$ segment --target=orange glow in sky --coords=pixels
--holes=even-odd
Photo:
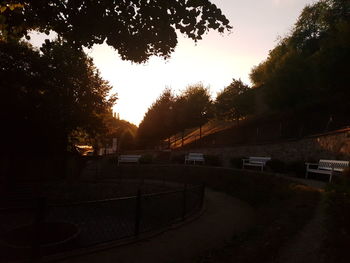
[[[285,36],[292,27],[305,5],[315,2],[310,0],[212,0],[220,8],[230,21],[233,28],[232,34],[222,35],[212,31],[196,44],[192,41],[179,35],[178,46],[170,59],[166,61],[160,58],[154,57],[144,64],[138,65],[120,59],[116,51],[106,45],[95,46],[88,52],[93,58],[104,79],[108,80],[118,94],[119,99],[114,109],[122,118],[138,125],[149,107],[166,87],[170,87],[176,92],[185,89],[188,85],[202,82],[205,86],[209,86],[213,96],[231,82],[232,78],[241,78],[243,82],[250,84],[249,75],[252,67],[258,64],[267,57],[268,53],[276,44],[279,36]]]
[[[120,114],[120,118],[138,125],[149,107],[166,87],[170,87],[177,93],[189,85],[201,82],[205,86],[209,86],[214,99],[217,92],[229,85],[233,78],[241,78],[243,82],[250,84],[249,74],[253,66],[257,65],[267,57],[269,51],[276,46],[279,37],[285,36],[290,30],[306,4],[311,4],[315,0],[212,0],[224,13],[233,27],[232,33],[228,35],[221,35],[215,32],[211,32],[206,35],[196,44],[190,40],[178,34],[178,44],[175,51],[167,61],[161,58],[154,57],[144,64],[139,65],[126,61],[122,61],[116,51],[106,45],[96,45],[91,49],[86,51],[93,59],[103,78],[113,86],[113,91],[118,93],[118,100],[113,110]]]

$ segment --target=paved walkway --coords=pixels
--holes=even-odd
[[[326,231],[324,225],[325,223],[324,208],[321,202],[318,207],[313,218],[309,221],[297,235],[287,242],[280,252],[279,257],[276,262],[279,263],[309,263],[313,262],[322,263],[324,262],[324,256],[322,252],[322,242],[326,235]]]
[[[326,236],[325,223],[325,214],[323,200],[322,196],[314,216],[294,237],[290,239],[287,243],[281,250],[278,258],[274,261],[277,263],[306,263],[313,262],[324,263],[324,256],[322,252],[322,242]],[[299,178],[287,177],[289,179],[298,182],[302,183],[309,186],[320,190],[321,194],[323,194],[323,190],[327,183],[320,181]]]
[[[88,262],[104,263],[104,262],[133,263],[159,263],[192,262],[195,258],[209,250],[221,247],[225,245],[225,241],[229,240],[233,235],[249,228],[254,222],[254,211],[249,205],[224,193],[217,192],[207,189],[206,194],[206,209],[203,215],[197,219],[183,226],[167,231],[148,240],[145,240],[131,244],[72,258],[61,261],[65,263]]]

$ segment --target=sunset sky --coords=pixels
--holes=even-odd
[[[267,57],[268,53],[277,43],[279,37],[284,37],[290,30],[305,5],[316,1],[310,0],[212,0],[225,14],[233,27],[232,34],[221,35],[215,32],[210,32],[200,41],[196,44],[192,41],[179,35],[177,48],[170,58],[166,62],[163,58],[154,57],[144,64],[138,65],[120,59],[118,53],[106,45],[95,45],[91,50],[87,50],[88,55],[92,57],[103,78],[109,81],[113,87],[113,91],[118,93],[118,101],[113,110],[120,114],[120,118],[138,125],[149,107],[166,87],[170,87],[177,93],[190,85],[200,82],[210,87],[213,97],[226,86],[230,84],[232,78],[241,78],[243,82],[250,84],[249,74],[253,66],[257,65]]]

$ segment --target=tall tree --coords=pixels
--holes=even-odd
[[[200,126],[207,122],[212,115],[212,104],[209,89],[202,86],[202,84],[198,84],[187,87],[179,96],[174,96],[170,89],[166,89],[147,111],[138,129],[138,137],[141,145],[148,145],[148,146],[156,144],[160,141],[165,139],[178,132],[182,132],[187,128],[191,128]]]
[[[97,150],[99,147],[105,147],[106,145],[111,146],[114,138],[117,138],[118,150],[128,150],[133,148],[136,144],[136,140],[137,126],[128,122],[124,120],[121,120],[114,116],[112,110],[103,115],[103,121],[105,129],[104,131],[95,136],[93,140],[93,144]]]
[[[191,128],[201,126],[208,121],[211,116],[212,118],[212,103],[209,88],[205,88],[202,84],[198,84],[189,86],[177,97],[175,107],[177,123],[177,131],[182,131],[187,128]]]
[[[172,134],[174,128],[173,125],[173,110],[175,99],[175,97],[170,89],[165,89],[161,95],[158,98],[151,106],[145,114],[145,115],[139,126],[138,132],[138,136],[140,144],[144,146],[150,146],[156,144],[158,141],[166,138]]]
[[[239,78],[239,80],[233,79],[230,85],[223,90],[217,94],[217,97],[215,103],[215,108],[216,114],[219,119],[230,120],[236,120],[237,122],[243,117],[254,112],[254,95],[250,92],[250,87],[242,82]]]
[[[162,56],[166,58],[170,56],[177,44],[177,30],[195,41],[200,40],[208,30],[213,29],[221,33],[232,28],[228,21],[219,8],[208,0],[174,0],[170,1],[156,0],[147,1],[133,0],[102,0],[98,1],[88,0],[31,0],[3,0],[0,5],[0,27],[2,39],[28,37],[29,30],[36,30],[48,33],[52,31],[56,32],[60,38],[67,40],[70,44],[76,47],[91,47],[95,44],[101,44],[105,42],[117,50],[123,59],[139,62],[145,61],[152,55]]]
[[[280,42],[269,54],[268,58],[258,66],[253,69],[250,76],[254,84],[258,86],[263,85],[266,92],[266,100],[273,109],[279,109],[296,108],[319,102],[326,102],[335,97],[345,97],[349,96],[348,84],[350,81],[350,70],[348,63],[350,56],[350,2],[341,0],[322,0],[310,5],[306,6],[299,17],[291,33]]]
[[[94,67],[91,60],[82,51],[78,51],[63,43],[57,43],[46,42],[40,52],[24,43],[19,44],[13,42],[5,43],[0,41],[0,58],[1,64],[0,71],[1,113],[2,121],[8,124],[2,131],[6,140],[9,144],[7,154],[11,151],[18,152],[16,148],[9,146],[15,142],[22,147],[21,152],[56,153],[64,153],[67,149],[68,138],[71,132],[78,128],[82,128],[90,134],[98,132],[103,126],[101,115],[110,109],[116,99],[115,95],[108,97],[111,87],[100,77],[98,72]]]

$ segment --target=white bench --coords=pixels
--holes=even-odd
[[[197,162],[199,162],[204,163],[205,161],[203,153],[190,153],[185,156],[185,164],[187,164],[187,162],[193,162],[195,164]]]
[[[141,155],[119,155],[118,158],[118,166],[121,163],[135,163],[139,164],[139,161],[141,157]]]
[[[261,167],[261,171],[263,171],[264,167],[267,164],[265,163],[271,160],[271,157],[250,157],[247,159],[242,159],[243,161],[243,168],[244,170],[245,166],[252,166]]]
[[[308,178],[308,174],[311,172],[312,173],[327,174],[329,175],[329,182],[331,182],[333,175],[337,173],[341,173],[344,169],[345,168],[349,167],[349,161],[329,160],[319,160],[319,163],[305,163],[306,165],[306,171],[305,178]]]

